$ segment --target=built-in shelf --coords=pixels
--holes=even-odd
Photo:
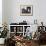
[[[31,28],[34,32],[35,30],[36,32],[37,24],[32,24],[30,25],[9,25],[9,29],[11,33],[15,33],[14,32],[17,34],[23,34],[21,35],[25,36],[27,27],[33,27]]]
[[[16,33],[14,31],[16,31],[17,34],[22,34],[24,36],[26,32],[26,28],[31,26],[31,25],[9,25],[10,33]],[[15,26],[16,28],[14,29]],[[11,31],[11,29],[13,30]],[[13,28],[13,29],[12,29]]]

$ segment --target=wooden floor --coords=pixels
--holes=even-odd
[[[46,46],[46,45],[39,45],[42,46]]]

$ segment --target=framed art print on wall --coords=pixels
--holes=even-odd
[[[33,8],[33,6],[31,5],[21,5],[20,8],[20,15],[23,16],[32,16]]]

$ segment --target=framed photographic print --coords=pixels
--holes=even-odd
[[[33,8],[33,6],[31,5],[21,5],[20,8],[20,15],[23,16],[32,16]]]

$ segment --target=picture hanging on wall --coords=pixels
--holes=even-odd
[[[20,15],[23,16],[32,16],[33,8],[33,6],[31,5],[21,5],[20,8]]]

